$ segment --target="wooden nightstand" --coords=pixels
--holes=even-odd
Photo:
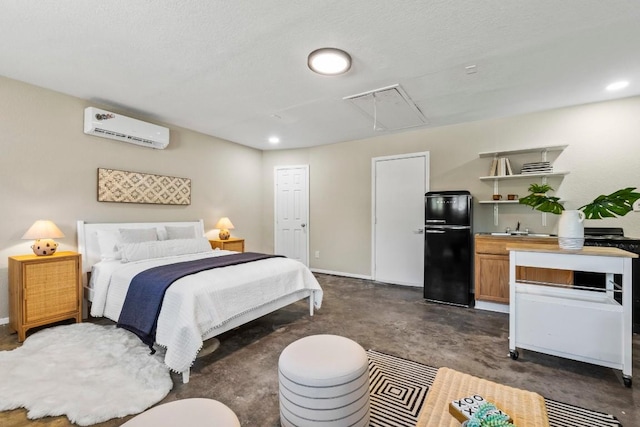
[[[67,251],[48,256],[25,255],[9,257],[9,305],[10,327],[18,333],[18,338],[20,342],[24,341],[28,329],[72,318],[78,323],[82,321],[81,254]]]
[[[212,248],[214,249],[218,248],[222,250],[227,250],[240,252],[244,252],[244,239],[240,238],[231,237],[227,240],[213,239],[209,240]]]

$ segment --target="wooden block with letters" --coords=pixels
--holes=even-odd
[[[455,400],[449,403],[449,413],[461,423],[467,421],[477,413],[481,405],[488,403],[493,404],[492,402],[488,402],[485,398],[476,394]],[[511,416],[496,408],[494,412],[504,415],[509,417],[509,423],[511,420]]]

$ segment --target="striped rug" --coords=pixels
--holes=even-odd
[[[370,402],[371,406],[370,421],[370,427],[415,427],[428,390],[435,378],[438,369],[433,367],[368,349],[370,381]],[[586,409],[545,398],[550,427],[621,427],[620,422],[612,415]]]

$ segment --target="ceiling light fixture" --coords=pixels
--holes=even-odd
[[[280,138],[276,137],[277,136],[273,136],[268,138],[269,143],[274,144],[276,144],[280,142]]]
[[[629,84],[629,82],[627,81],[619,81],[609,84],[606,88],[606,90],[610,91],[614,91],[626,88]]]
[[[308,67],[313,71],[319,74],[328,75],[338,75],[347,72],[351,67],[351,56],[344,51],[336,48],[321,48],[310,53],[308,57]]]

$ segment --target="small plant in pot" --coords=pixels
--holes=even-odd
[[[584,219],[594,219],[611,218],[625,215],[633,210],[633,204],[640,199],[640,193],[634,191],[636,187],[629,187],[618,190],[608,195],[600,195],[591,202],[580,207],[576,210],[565,210],[558,197],[546,195],[554,189],[546,184],[531,184],[528,190],[530,194],[519,200],[519,204],[525,204],[539,211],[562,215],[558,225],[559,246],[564,249],[581,249],[584,243],[584,228],[583,223]]]

